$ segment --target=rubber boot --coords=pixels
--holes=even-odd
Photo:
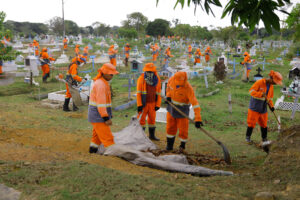
[[[73,111],[76,111],[80,109],[75,105],[75,104],[73,101]]]
[[[166,150],[170,151],[173,150],[173,146],[175,141],[175,137],[169,138],[168,136],[167,138],[167,145]]]
[[[47,74],[45,74],[42,78],[43,83],[46,83],[47,78]]]
[[[65,98],[65,101],[63,107],[63,111],[67,111],[66,112],[72,111],[69,109],[69,106],[70,98]]]
[[[262,128],[261,126],[261,133],[262,141],[264,142],[268,141],[267,137],[267,133],[268,131],[266,126],[266,128]]]
[[[181,141],[181,145],[180,143],[179,149],[183,149],[184,151],[186,142]]]
[[[252,127],[247,127],[246,136],[246,142],[251,143],[252,141],[251,142],[251,137],[253,129]]]
[[[97,153],[98,149],[99,148],[93,147],[90,146],[89,149],[89,153],[93,154],[91,153]]]
[[[128,58],[125,58],[125,66],[128,67]]]
[[[155,127],[149,127],[149,138],[152,140],[159,141],[160,139],[155,136]]]
[[[145,132],[146,127],[143,127],[143,131]]]

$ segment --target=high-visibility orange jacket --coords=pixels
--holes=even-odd
[[[35,55],[38,56],[39,54],[39,44],[35,39],[33,42],[33,46],[35,51]]]
[[[167,48],[165,52],[165,59],[167,59],[171,57],[173,57],[173,55],[171,53],[170,48]]]
[[[188,47],[188,53],[191,54],[192,54],[192,46],[190,44]]]
[[[195,115],[195,121],[201,121],[200,106],[195,96],[194,91],[192,87],[189,83],[187,79],[187,73],[185,72],[176,72],[173,77],[170,78],[167,85],[166,97],[171,97],[172,101],[173,105],[174,104],[182,111],[187,115],[189,115],[189,109],[191,103],[193,107]],[[173,118],[185,118],[169,105],[167,107],[168,113],[169,111]]]
[[[88,46],[84,47],[83,53],[83,57],[86,59],[87,59],[88,53]]]
[[[251,96],[249,107],[249,109],[260,113],[266,113],[267,111],[267,106],[268,108],[267,102],[268,101],[271,107],[273,107],[273,100],[272,102],[274,92],[272,84],[268,85],[267,86],[266,79],[260,79],[253,84],[249,91],[249,92]],[[263,93],[266,93],[267,95],[267,100],[263,97]],[[267,92],[267,88],[269,88],[268,90]]]
[[[68,44],[68,40],[69,39],[65,38],[63,40],[64,49],[67,49]]]
[[[148,103],[146,102],[147,96],[147,84],[145,79],[144,78],[144,72],[143,75],[142,73],[138,79],[137,84],[137,106],[144,106]],[[158,78],[158,82],[156,86],[156,98],[155,96],[156,102],[156,107],[160,107],[161,103],[161,82],[159,77],[155,69],[154,73],[157,77]]]
[[[245,56],[243,62],[242,60],[242,64],[249,63],[250,65],[251,61],[251,58],[249,54]]]
[[[92,90],[90,96],[88,114],[88,121],[94,123],[100,122],[104,122],[103,117],[107,117],[111,118],[112,114],[111,103],[111,93],[109,83],[102,77],[101,77],[94,82]]]
[[[75,48],[75,52],[76,56],[80,55],[80,52],[79,45],[76,45]]]
[[[152,51],[152,55],[156,55],[156,50],[155,46],[151,45],[151,47],[150,47]]]
[[[50,61],[55,61],[55,59],[49,56],[47,52],[46,51],[42,51],[44,52],[41,52],[40,56],[41,60],[42,58],[44,62],[41,62],[41,66],[43,73],[44,76],[45,74],[50,72],[50,70],[49,65]]]
[[[130,47],[126,45],[124,48],[124,51],[126,58],[129,58],[129,51],[132,49]]]
[[[160,49],[158,45],[157,44],[156,42],[155,45],[155,52],[157,57],[159,55],[159,51]]]
[[[116,58],[116,53],[117,55],[118,50],[115,50],[114,47],[110,47],[108,51],[109,58],[111,59],[112,58]]]
[[[75,80],[79,82],[83,81],[81,80],[83,79],[79,76],[78,75],[78,69],[77,71],[78,67],[78,64],[75,62],[71,63],[71,64],[67,73],[67,75],[69,75]]]
[[[3,73],[2,68],[3,62],[4,61],[0,60],[0,74],[2,74]]]
[[[210,59],[210,55],[212,55],[212,52],[210,48],[211,47],[207,47],[205,51],[205,59],[207,63]]]

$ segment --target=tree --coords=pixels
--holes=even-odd
[[[18,34],[22,33],[26,35],[26,36],[33,35],[47,34],[49,30],[48,26],[46,24],[40,23],[22,22],[17,22],[9,20],[5,22],[4,23],[4,28],[7,29],[11,30],[13,34]]]
[[[98,36],[104,36],[108,34],[111,30],[110,26],[103,23],[98,22],[94,22],[92,25],[92,26],[94,29],[94,34],[96,34]]]
[[[130,39],[137,38],[138,33],[137,32],[134,28],[128,28],[130,29],[123,28],[119,28],[118,30],[119,36]]]
[[[172,30],[176,36],[185,37],[186,37],[186,38],[190,36],[191,32],[191,26],[188,24],[179,24],[174,28]]]
[[[65,20],[65,31],[67,35],[76,35],[76,36],[80,33],[80,29],[78,25],[74,22],[70,20]]]
[[[7,45],[7,44],[0,42],[0,61],[4,61],[11,60],[15,59],[18,53],[12,49],[12,47]],[[1,39],[5,37],[7,38],[11,38],[11,31],[7,29],[5,31],[3,24],[4,20],[6,16],[6,15],[2,10],[0,13],[0,37]]]
[[[231,15],[231,21],[232,25],[237,24],[240,26],[243,24],[251,30],[249,31],[253,31],[256,25],[258,25],[260,20],[262,20],[266,29],[270,33],[272,33],[272,28],[278,31],[280,30],[279,18],[274,11],[280,11],[284,13],[289,14],[283,9],[286,5],[290,4],[290,0],[250,0],[252,1],[246,0],[229,0],[225,7],[223,11],[222,18],[228,15]],[[174,8],[175,9],[179,2],[183,8],[187,1],[187,6],[191,6],[191,1],[195,6],[195,11],[196,13],[196,8],[200,6],[202,10],[206,9],[205,10],[208,15],[210,12],[214,15],[213,10],[212,12],[211,5],[219,7],[223,7],[219,0],[175,0],[176,2]],[[158,5],[159,0],[156,0]]]
[[[144,32],[148,22],[148,18],[141,13],[139,12],[135,12],[128,15],[127,16],[127,20],[122,21],[122,24],[124,28],[134,28],[136,29],[138,33],[140,33]]]
[[[237,39],[239,40],[248,41],[250,38],[249,34],[247,34],[247,33],[243,31],[243,32],[238,33]]]
[[[49,20],[49,26],[51,30],[55,33],[59,35],[63,35],[63,19],[60,17],[53,17],[53,18]]]
[[[191,29],[191,37],[196,39],[200,39],[205,40],[203,39],[210,40],[213,38],[212,32],[211,34],[206,27],[194,26]]]
[[[300,41],[300,4],[298,3],[297,2],[296,6],[295,6],[286,20],[286,22],[288,26],[288,28],[290,28],[294,30],[295,31],[294,38],[296,40]]]
[[[152,22],[149,22],[146,28],[146,33],[149,35],[153,36],[164,35],[168,35],[170,32],[170,22],[163,19],[156,19]]]

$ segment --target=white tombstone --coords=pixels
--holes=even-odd
[[[39,76],[39,71],[38,67],[40,64],[39,60],[34,56],[27,56],[25,59],[25,66],[28,70],[28,71],[33,73],[33,76]]]
[[[256,54],[256,49],[255,48],[251,48],[250,50],[250,54],[251,56],[255,56]]]
[[[69,63],[69,60],[67,55],[63,54],[58,58],[57,59],[55,62],[56,64],[60,64]]]
[[[242,47],[239,45],[237,48],[237,54],[242,54]]]
[[[167,122],[166,117],[167,113],[167,109],[165,108],[161,108],[157,111],[156,112],[156,122],[166,123]],[[194,119],[195,116],[194,111],[192,106],[190,106],[189,118]]]
[[[15,61],[5,61],[7,62],[3,62],[3,66],[2,68],[3,72],[6,72],[17,71],[17,64],[16,66]]]
[[[222,52],[222,54],[219,58],[218,56],[218,61],[224,61],[225,67],[226,65],[226,71],[227,69],[227,64],[228,66],[226,55],[225,57],[224,52]]]

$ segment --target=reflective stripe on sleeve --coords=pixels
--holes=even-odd
[[[99,108],[100,107],[110,107],[113,105],[109,104],[98,104],[95,102],[91,101],[90,100],[89,105],[94,106]]]
[[[175,101],[172,99],[172,102],[173,104],[181,106],[190,105],[190,104],[183,103]]]

